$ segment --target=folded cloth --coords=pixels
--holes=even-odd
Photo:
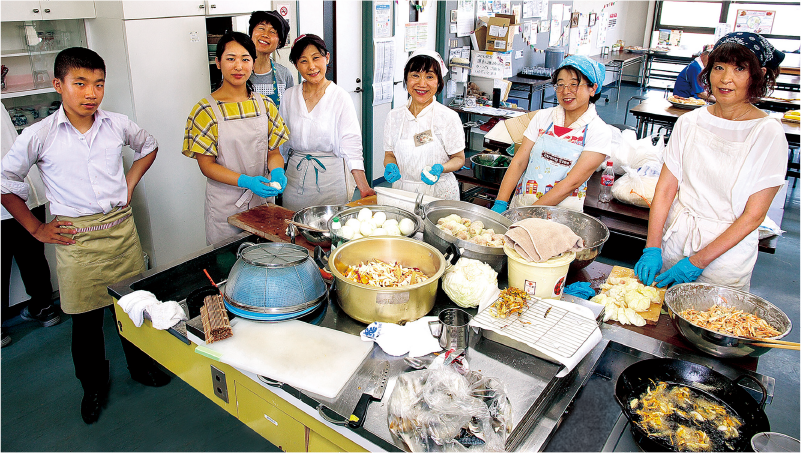
[[[182,307],[176,301],[168,301],[164,302],[161,302],[148,306],[145,311],[152,321],[152,326],[159,330],[165,330],[172,327],[181,321],[187,320],[188,318]]]
[[[401,356],[408,353],[410,357],[418,357],[442,350],[436,337],[434,337],[429,329],[429,321],[436,321],[438,317],[428,316],[402,326],[391,323],[374,322],[369,325],[361,332],[360,336],[363,341],[374,341],[388,354],[394,356]]]
[[[596,294],[595,290],[592,289],[589,282],[575,282],[575,283],[565,286],[563,292],[564,294],[568,294],[583,299],[588,300],[595,296]]]
[[[144,319],[144,313],[145,309],[152,305],[159,303],[158,299],[151,292],[142,290],[137,290],[120,298],[117,302],[120,306],[129,316],[136,327],[141,327]]]
[[[514,250],[529,262],[543,262],[553,257],[569,251],[575,251],[584,247],[583,239],[577,235],[567,226],[546,219],[528,218],[512,224],[505,235],[505,239],[513,246]]]

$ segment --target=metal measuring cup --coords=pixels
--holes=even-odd
[[[471,339],[477,336],[469,326],[472,316],[463,310],[456,308],[449,308],[441,311],[437,321],[429,321],[429,328],[433,336],[439,339],[439,344],[443,349],[448,350],[452,349],[459,350],[466,350],[471,344]]]

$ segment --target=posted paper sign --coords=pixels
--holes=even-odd
[[[775,15],[775,11],[743,10],[737,10],[737,13],[734,30],[736,32],[748,32],[766,34],[771,34],[773,23]]]
[[[471,71],[472,75],[482,77],[500,79],[512,76],[512,52],[491,52],[473,51]]]

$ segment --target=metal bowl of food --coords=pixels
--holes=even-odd
[[[368,237],[343,244],[334,250],[328,260],[331,272],[336,280],[337,301],[343,311],[356,320],[369,324],[374,321],[393,323],[414,321],[427,314],[435,304],[439,280],[448,265],[448,261],[443,254],[429,244],[405,237],[385,237]],[[396,287],[381,287],[370,284],[384,277],[378,270],[364,273],[365,283],[355,281],[347,277],[349,267],[367,263],[372,260],[379,260],[385,263],[398,263],[403,269],[416,268],[425,276],[423,281]]]
[[[529,218],[535,218],[551,220],[569,227],[574,233],[584,240],[584,248],[576,252],[576,258],[570,265],[570,271],[580,270],[592,263],[599,254],[604,244],[608,239],[610,234],[608,229],[601,221],[589,215],[559,207],[541,206],[530,206],[509,209],[502,214],[513,223]]]
[[[327,230],[328,221],[338,213],[346,208],[345,206],[331,205],[321,205],[317,206],[311,206],[300,210],[295,213],[292,219],[295,222],[303,224],[318,229]],[[322,232],[314,231],[295,225],[290,225],[290,236],[294,238],[297,229],[309,243],[326,246],[331,244],[331,238],[329,232]]]
[[[664,302],[674,326],[688,342],[698,349],[711,355],[724,358],[736,358],[748,356],[756,357],[763,354],[772,348],[759,346],[760,341],[746,338],[746,336],[759,337],[761,332],[771,339],[781,339],[789,333],[792,327],[791,321],[785,313],[773,304],[755,295],[726,287],[704,283],[686,283],[673,286],[666,291]],[[756,322],[745,320],[743,316],[731,316],[727,313],[731,310],[738,310],[746,314],[753,314],[765,321],[770,327],[779,333],[773,336]],[[707,312],[714,307],[717,311],[710,328],[702,327],[704,314],[699,312]],[[723,333],[711,327],[723,329],[727,326],[739,329],[739,335]],[[723,324],[724,317],[732,320]]]
[[[483,153],[474,155],[470,158],[475,178],[483,181],[500,184],[511,162],[512,158],[500,154]]]
[[[487,263],[497,272],[501,273],[506,263],[506,255],[503,250],[503,244],[496,246],[489,246],[474,242],[469,239],[461,239],[450,232],[438,227],[439,221],[451,215],[457,215],[472,222],[481,221],[484,229],[492,229],[494,234],[505,234],[511,224],[509,220],[501,215],[489,209],[467,202],[447,200],[428,203],[424,208],[425,215],[424,224],[424,241],[436,247],[439,251],[444,253],[452,243],[460,250],[461,256]]]
[[[421,229],[422,220],[414,214],[406,210],[391,206],[370,205],[345,209],[338,213],[341,227],[336,232],[333,228],[333,218],[329,219],[325,227],[330,231],[333,245],[338,246],[351,240],[369,236],[402,236],[411,237]],[[365,209],[369,210],[371,219],[375,221],[376,215],[381,213],[383,220],[380,225],[374,224],[369,234],[364,234],[367,230],[360,228],[363,221],[359,219]],[[346,233],[342,230],[352,219],[358,221],[360,226],[353,231],[354,235]],[[398,228],[397,232],[389,228],[387,222],[392,223],[393,221]],[[386,230],[382,233],[376,233],[379,227]],[[405,222],[407,228],[400,228],[401,222]]]

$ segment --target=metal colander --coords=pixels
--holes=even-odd
[[[300,314],[320,304],[327,297],[327,287],[318,269],[306,249],[298,245],[281,243],[268,243],[260,244],[244,243],[239,248],[237,261],[230,272],[224,291],[226,301],[234,308],[258,314],[258,319],[271,320],[271,316],[277,319],[290,319],[283,315]]]

